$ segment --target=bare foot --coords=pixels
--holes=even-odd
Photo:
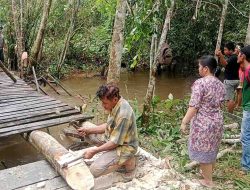
[[[212,181],[208,181],[203,179],[202,180],[198,180],[200,184],[206,187],[212,188],[215,187],[214,183]]]

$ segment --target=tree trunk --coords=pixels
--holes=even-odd
[[[17,5],[15,0],[12,0],[12,10],[14,25],[16,36],[17,54],[17,58],[19,69],[21,76],[22,78],[23,70],[23,69],[21,65],[21,57],[22,53],[24,50],[23,39],[21,25],[19,23],[21,22],[18,20],[19,14],[17,11]]]
[[[118,84],[120,79],[121,60],[122,56],[123,46],[123,42],[124,38],[123,33],[125,25],[126,13],[127,3],[126,5],[126,0],[118,0],[117,2],[117,6],[115,20],[113,30],[112,40],[110,52],[110,56],[108,73],[107,82],[108,83],[112,82]]]
[[[224,25],[227,11],[228,5],[229,0],[225,0],[225,3],[224,3],[221,17],[219,29],[218,34],[216,46],[216,49],[220,49],[221,45],[222,38]]]
[[[71,153],[66,150],[63,146],[56,141],[53,137],[46,133],[41,131],[34,131],[30,134],[29,138],[29,142],[42,153],[56,170],[65,180],[69,186],[73,189],[80,189],[85,190],[93,189],[94,185],[94,179],[88,168],[82,159],[80,162],[76,160],[75,164],[68,165],[68,167],[62,168],[60,163],[67,160],[66,156],[68,155],[72,155]]]
[[[156,70],[157,70],[158,59],[160,55],[160,51],[163,45],[166,41],[167,35],[168,29],[169,31],[170,22],[172,14],[174,8],[175,0],[171,0],[171,5],[167,12],[161,36],[159,43],[154,56],[154,60],[152,64],[150,62],[150,76],[147,91],[144,102],[143,109],[141,125],[144,127],[148,127],[149,125],[149,114],[151,110],[151,102],[154,95],[155,85]],[[151,45],[151,52],[152,50],[152,43]],[[152,42],[153,44],[153,39]],[[152,56],[152,51],[151,54]]]
[[[43,14],[40,25],[36,38],[36,39],[32,47],[31,52],[31,63],[32,65],[36,65],[37,63],[38,56],[41,46],[44,36],[46,26],[49,14],[50,9],[52,2],[52,0],[46,0],[48,1],[44,2]]]
[[[78,11],[80,2],[78,1],[80,0],[73,0],[69,1],[71,8],[71,13],[72,11],[70,22],[70,26],[66,35],[65,39],[65,43],[59,59],[59,64],[58,62],[57,70],[58,78],[60,78],[60,72],[66,56],[67,51],[69,46],[70,40],[72,36],[74,31],[76,18]],[[74,2],[77,1],[76,3]]]
[[[249,21],[248,25],[246,38],[245,41],[245,45],[250,45],[250,13],[249,15]]]
[[[192,18],[194,20],[196,20],[197,19],[199,10],[201,6],[202,0],[197,0],[196,5],[195,13],[194,14]]]

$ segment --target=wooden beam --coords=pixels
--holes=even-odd
[[[81,115],[72,115],[74,116],[70,116],[62,118],[58,118],[45,121],[30,123],[31,124],[26,124],[18,126],[6,128],[0,128],[0,137],[2,137],[9,136],[14,134],[18,134],[35,130],[44,128],[53,126],[70,122],[72,120],[78,120],[82,119],[85,120],[89,119],[85,116]]]
[[[12,73],[10,73],[10,71],[6,68],[2,62],[1,60],[0,62],[0,66],[5,73],[9,76],[14,83],[17,82],[16,78],[14,77]]]
[[[40,91],[40,87],[37,80],[36,73],[34,67],[35,66],[32,66],[32,70],[35,82],[36,85],[36,89],[39,93]]]
[[[31,123],[36,122],[52,119],[58,118],[65,117],[77,114],[79,114],[79,111],[77,110],[70,110],[68,111],[55,113],[55,112],[50,114],[44,115],[39,115],[39,116],[26,119],[25,119],[14,121],[9,122],[1,124],[0,125],[1,130],[3,128],[5,128],[15,126]]]
[[[51,136],[44,132],[40,131],[34,131],[30,134],[29,141],[29,142],[41,152],[47,159],[50,163],[56,170],[65,180],[69,186],[73,189],[89,190],[94,188],[94,178],[93,176],[86,165],[83,160],[74,165],[65,168],[61,168],[61,165],[59,164],[62,160],[62,158],[70,153],[60,144]]]
[[[68,92],[64,86],[52,76],[49,74],[48,73],[48,77],[55,81],[55,83],[61,87],[68,95],[72,96],[72,94]]]

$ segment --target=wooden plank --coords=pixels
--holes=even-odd
[[[33,97],[29,97],[23,96],[24,97],[19,97],[6,100],[7,99],[3,100],[0,100],[0,105],[4,103],[8,103],[17,101],[30,100],[36,100],[34,99],[42,97],[47,98],[51,98],[48,96],[39,96],[35,97],[37,96]]]
[[[57,100],[53,100],[49,101],[43,101],[42,103],[36,104],[31,103],[30,105],[25,105],[25,107],[23,106],[12,106],[5,108],[4,108],[0,110],[0,114],[11,112],[16,112],[18,111],[31,109],[39,107],[42,107],[55,103],[53,104],[57,103],[61,103],[61,101]]]
[[[50,180],[54,178],[59,176],[54,170],[46,161],[42,160],[43,161],[40,161],[12,168],[4,170],[0,170],[0,177],[1,181],[0,185],[0,189],[4,190],[8,190],[15,189],[23,187],[40,182],[47,180]]]
[[[0,115],[0,119],[3,118],[5,118],[9,116],[13,117],[18,116],[25,114],[27,114],[37,111],[44,111],[44,110],[48,111],[52,109],[61,108],[59,107],[67,106],[67,104],[61,103],[54,103],[56,104],[51,104],[47,106],[43,107],[33,108],[28,110],[24,110],[17,112],[13,112],[5,113]]]
[[[4,89],[3,91],[3,88],[0,92],[0,94],[18,94],[16,93],[20,94],[25,94],[30,93],[34,92],[32,93],[37,92],[35,90],[31,89],[23,89],[19,88],[21,89]]]
[[[13,82],[17,82],[17,80],[14,76],[4,65],[0,59],[0,65],[1,69],[5,72],[6,76],[7,74],[9,78],[10,77]]]
[[[15,189],[18,190],[36,190],[40,189],[49,190],[73,190],[69,187],[68,186],[65,181],[62,177],[59,176],[52,179],[49,179],[45,181],[40,182],[23,187]]]
[[[25,114],[21,113],[21,114],[18,113],[17,115],[13,115],[2,117],[0,117],[0,124],[7,123],[7,122],[11,122],[25,119],[33,118],[46,115],[53,114],[57,112],[63,112],[71,110],[75,110],[75,109],[69,106],[62,106],[64,107],[60,107],[55,109],[49,109],[36,111],[29,114]]]
[[[27,119],[20,120],[6,123],[2,124],[0,124],[0,127],[1,129],[10,127],[15,126],[19,126],[19,125],[31,123],[41,121],[52,119],[58,118],[65,117],[76,114],[79,114],[79,111],[77,110],[70,110],[68,111],[62,112],[58,114],[57,113],[35,117]]]
[[[12,99],[15,98],[30,97],[35,97],[42,96],[44,95],[40,94],[36,93],[38,94],[29,94],[24,96],[22,95],[7,95],[9,94],[4,95],[0,95],[0,100]]]
[[[32,123],[30,124],[26,124],[14,127],[0,129],[0,137],[10,136],[10,135],[22,133],[31,131],[35,130],[49,127],[61,124],[67,123],[73,120],[84,120],[88,119],[88,117],[81,115],[75,115],[71,116],[63,118],[59,118],[46,121]]]
[[[0,87],[6,89],[17,89],[21,88],[28,89],[34,89],[32,87],[26,84],[24,85],[25,84],[21,85],[15,85],[17,84],[13,85],[10,85],[6,84],[8,85],[2,84],[0,84]]]
[[[39,100],[30,102],[20,103],[22,104],[7,105],[3,108],[0,109],[0,113],[10,112],[14,111],[14,112],[16,111],[28,109],[38,107],[40,105],[44,105],[44,104],[46,105],[54,102],[61,103],[61,101],[52,99],[43,99]]]
[[[26,105],[28,103],[33,103],[31,102],[39,103],[39,100],[41,103],[41,100],[48,100],[46,101],[52,100],[56,100],[49,97],[45,97],[41,96],[42,97],[31,98],[25,99],[21,99],[20,101],[20,99],[13,101],[11,101],[7,103],[2,103],[0,100],[0,107],[10,106],[17,105]]]

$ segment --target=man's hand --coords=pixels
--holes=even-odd
[[[79,135],[83,137],[90,134],[90,129],[86,127],[82,127],[78,129],[77,130]]]
[[[97,152],[98,154],[97,147],[91,147],[89,148],[84,152],[83,157],[86,159],[91,159]]]
[[[215,54],[217,57],[221,57],[223,55],[221,51],[222,50],[217,49],[215,50]]]
[[[187,124],[186,124],[182,122],[181,125],[180,129],[182,134],[185,135],[189,134],[188,133],[187,128]]]

